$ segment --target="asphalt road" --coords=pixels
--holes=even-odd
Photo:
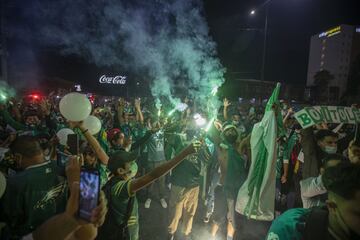
[[[167,226],[169,221],[168,216],[168,209],[162,208],[159,201],[152,199],[151,206],[148,210],[144,208],[144,204],[145,200],[144,191],[138,193],[139,208],[140,240],[167,240]],[[211,223],[203,223],[203,217],[205,216],[204,209],[204,203],[200,199],[194,221],[193,226],[192,236],[193,240],[210,240],[210,231]],[[175,240],[182,240],[181,232],[179,227]],[[221,232],[216,240],[225,240],[225,233]]]

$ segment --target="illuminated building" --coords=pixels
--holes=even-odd
[[[360,26],[340,25],[328,29],[325,31],[312,36],[311,41],[308,66],[307,83],[308,87],[314,86],[314,76],[318,71],[327,70],[335,77],[329,84],[329,101],[337,101],[344,93],[346,91],[350,68],[352,63],[360,52]]]

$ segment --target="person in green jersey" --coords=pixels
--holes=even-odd
[[[75,179],[72,175],[67,175],[66,179],[59,176],[57,167],[55,161],[46,161],[40,145],[36,138],[29,136],[21,136],[16,139],[10,147],[13,157],[16,162],[18,167],[21,171],[8,178],[6,191],[2,201],[1,210],[1,214],[4,218],[10,233],[10,239],[19,239],[35,231],[41,225],[50,218],[65,211],[68,189],[68,182],[71,183],[75,181],[79,181],[79,177]]]
[[[108,211],[104,225],[99,230],[97,239],[100,240],[124,239],[137,240],[139,239],[139,226],[138,205],[136,197],[136,192],[144,188],[174,168],[188,156],[196,152],[198,144],[191,144],[178,155],[171,160],[157,167],[145,175],[138,178],[135,178],[138,168],[136,162],[138,156],[138,152],[129,152],[122,150],[120,150],[111,155],[109,160],[108,167],[111,173],[111,178],[105,186],[104,189],[108,202]]]

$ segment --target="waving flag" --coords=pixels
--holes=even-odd
[[[269,221],[273,220],[274,216],[275,192],[276,160],[277,156],[277,137],[284,135],[284,131],[281,114],[277,114],[279,107],[279,103],[278,98],[280,90],[280,83],[278,83],[271,96],[267,104],[263,118],[259,123],[255,124],[251,136],[251,155],[252,159],[249,174],[247,179],[240,189],[238,195],[236,205],[236,211],[239,213],[252,219]]]

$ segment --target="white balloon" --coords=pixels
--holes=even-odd
[[[56,135],[59,140],[59,142],[60,144],[65,146],[67,143],[68,135],[70,134],[74,134],[73,130],[66,128],[62,128],[64,129],[59,130]]]
[[[85,119],[83,124],[85,128],[89,131],[91,135],[94,135],[98,133],[101,129],[101,122],[97,117],[90,115],[89,117]]]
[[[92,107],[90,102],[86,95],[74,92],[66,95],[62,98],[59,104],[59,108],[61,113],[67,120],[72,121],[76,121],[76,122],[85,120],[90,114],[91,112]]]

